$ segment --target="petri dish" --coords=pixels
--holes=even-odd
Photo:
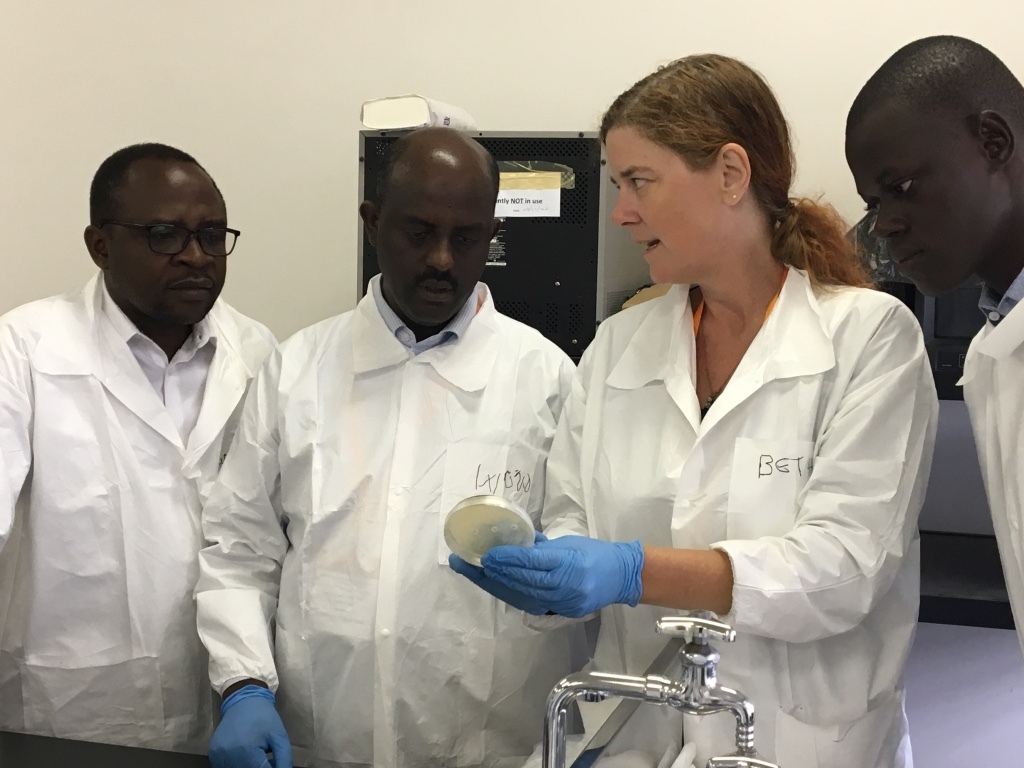
[[[447,545],[455,554],[473,565],[480,566],[483,556],[495,546],[502,545],[532,546],[534,542],[534,527],[531,518],[516,504],[500,496],[492,495],[480,495],[465,499],[457,504],[447,515],[444,526],[444,538]]]

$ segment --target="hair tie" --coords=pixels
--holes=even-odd
[[[781,208],[776,218],[777,223],[782,221],[789,216],[792,212],[796,210],[796,205],[793,200],[788,199],[784,205]]]

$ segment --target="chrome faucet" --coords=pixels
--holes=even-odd
[[[722,757],[713,757],[708,762],[706,768],[780,768],[775,764],[756,757],[733,755]]]
[[[709,638],[733,643],[736,631],[709,613],[701,612],[686,616],[661,618],[655,627],[658,633],[687,640],[680,652],[682,667],[681,679],[677,681],[653,674],[642,677],[594,672],[584,672],[570,675],[557,684],[548,698],[543,739],[543,768],[566,768],[567,711],[575,700],[595,702],[615,697],[670,706],[685,713],[702,716],[730,711],[736,719],[736,752],[728,756],[711,758],[706,768],[779,768],[773,764],[758,758],[754,745],[754,707],[741,693],[717,684],[717,665],[721,657],[709,644]]]

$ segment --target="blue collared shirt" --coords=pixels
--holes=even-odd
[[[1017,277],[1005,293],[1001,296],[987,285],[983,285],[979,302],[979,307],[990,322],[997,323],[1002,319],[1019,303],[1024,299],[1024,270]]]
[[[466,331],[477,312],[478,306],[479,283],[460,310],[439,333],[417,342],[413,331],[406,326],[384,299],[381,287],[381,279],[378,275],[372,278],[370,285],[375,303],[387,327],[401,343],[415,355],[454,341],[461,337]]]

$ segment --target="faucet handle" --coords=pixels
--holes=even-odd
[[[683,638],[690,642],[701,644],[706,644],[709,639],[715,639],[727,642],[734,642],[736,638],[736,632],[728,625],[711,616],[715,615],[704,613],[704,615],[674,616],[660,618],[656,625],[656,633]]]
[[[780,768],[780,766],[762,759],[755,757],[736,755],[721,757],[713,757],[706,763],[706,768]]]

